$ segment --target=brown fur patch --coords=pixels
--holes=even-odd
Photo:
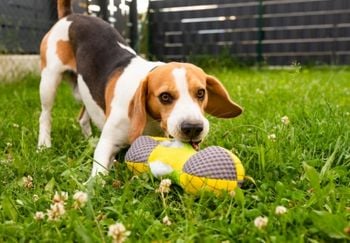
[[[71,6],[71,1],[69,0],[57,0],[57,4],[58,18],[60,19],[72,13]]]
[[[48,44],[47,45],[48,39],[48,37],[50,33],[49,31],[44,37],[41,42],[40,49],[40,67],[42,71],[46,66],[47,64],[46,55]]]
[[[161,126],[164,130],[166,127],[167,120],[176,102],[180,95],[177,89],[175,81],[173,75],[171,75],[172,71],[176,66],[172,64],[161,66],[155,69],[149,74],[148,79],[149,81],[148,86],[147,109],[152,118],[161,122]],[[160,102],[158,96],[164,92],[169,93],[173,97],[174,103],[165,105]]]
[[[65,65],[69,66],[72,70],[76,70],[76,60],[74,55],[73,50],[69,41],[63,41],[61,40],[57,42],[57,49],[56,51],[59,58],[62,62]]]
[[[185,68],[186,70],[186,75],[189,92],[194,102],[196,102],[203,113],[204,113],[204,109],[206,105],[208,100],[208,96],[206,94],[203,100],[198,99],[197,93],[198,94],[198,89],[206,89],[206,73],[200,68],[192,64],[186,64]]]
[[[210,114],[217,117],[222,118],[232,118],[237,116],[241,114],[242,108],[238,105],[232,101],[227,91],[220,81],[213,76],[207,75],[207,84],[208,98],[208,102],[205,111]]]
[[[105,90],[105,103],[106,107],[105,112],[107,118],[110,114],[111,110],[111,105],[112,99],[113,101],[115,87],[116,83],[120,76],[122,72],[123,71],[118,70],[114,72],[109,79]]]
[[[142,81],[129,105],[128,110],[128,117],[129,115],[131,129],[129,131],[129,142],[132,143],[138,136],[142,135],[142,134],[147,122],[147,114],[146,107],[148,88],[148,80],[146,77],[146,79]]]

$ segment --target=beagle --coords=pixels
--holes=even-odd
[[[242,111],[241,107],[232,101],[224,87],[215,77],[208,75],[197,66],[187,63],[172,62],[168,63],[147,61],[136,54],[115,29],[99,18],[72,13],[70,4],[70,0],[58,0],[57,4],[59,20],[44,37],[40,45],[41,67],[40,98],[41,108],[38,147],[51,147],[51,113],[56,92],[64,72],[68,71],[74,74],[74,93],[76,98],[84,104],[79,120],[84,136],[91,136],[91,129],[90,120],[102,131],[97,145],[94,152],[94,160],[91,174],[92,178],[99,173],[107,173],[118,151],[129,144],[142,134],[156,135],[163,134],[182,141],[198,144],[207,135],[209,128],[209,123],[204,115],[204,111],[216,117],[229,118],[238,116]]]

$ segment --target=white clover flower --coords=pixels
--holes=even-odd
[[[58,193],[56,190],[54,197],[53,198],[53,202],[55,203],[59,203],[64,204],[67,199],[68,201],[68,193],[66,192],[62,192]]]
[[[257,229],[262,229],[266,227],[268,223],[268,218],[264,216],[260,216],[256,218],[255,217],[254,223],[255,227],[259,228]]]
[[[22,179],[23,183],[23,186],[27,188],[32,188],[33,186],[33,179],[29,174],[27,177],[23,177]]]
[[[157,192],[159,192],[163,194],[164,193],[169,193],[170,191],[170,187],[172,183],[170,179],[162,179],[160,183],[159,188],[158,187]]]
[[[282,206],[277,206],[275,210],[275,214],[278,215],[282,215],[286,213],[288,212],[286,211],[288,211],[286,207]]]
[[[164,224],[168,226],[170,226],[172,223],[167,215],[162,219],[163,224]]]
[[[274,134],[270,134],[267,136],[269,137],[267,138],[273,142],[277,141],[276,140],[276,135]]]
[[[15,123],[14,123],[11,125],[15,128],[19,128],[19,124]]]
[[[125,241],[130,234],[131,232],[126,230],[125,226],[121,223],[117,223],[109,226],[108,236],[110,236],[113,238],[113,242],[116,243],[121,243]]]
[[[79,208],[84,207],[86,203],[88,200],[88,194],[84,192],[80,191],[77,191],[73,196],[74,201],[75,199],[74,206],[72,207],[77,208]]]
[[[229,196],[231,197],[235,197],[236,196],[236,192],[233,190],[231,191],[229,191]]]
[[[39,196],[36,194],[34,194],[32,198],[34,202],[38,201],[39,200]]]
[[[34,219],[38,221],[39,221],[43,220],[45,216],[44,212],[40,211],[37,211],[34,216]]]
[[[281,122],[285,125],[288,125],[290,122],[289,118],[287,117],[289,116],[284,116],[281,118]]]
[[[51,205],[50,204],[50,209],[47,210],[48,220],[56,221],[57,220],[62,216],[65,214],[65,210],[64,205],[63,203],[55,203]]]

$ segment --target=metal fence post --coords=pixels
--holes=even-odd
[[[107,5],[108,5],[106,0],[98,0],[98,4],[100,7],[100,13],[99,13],[101,18],[104,20],[108,22],[108,10]]]
[[[130,4],[130,9],[129,18],[131,23],[130,32],[130,44],[133,49],[137,51],[138,51],[139,47],[138,38],[138,17],[137,6],[137,2],[136,0],[132,0]]]
[[[260,64],[264,61],[263,52],[263,47],[262,43],[264,39],[264,33],[263,29],[264,23],[263,15],[264,13],[264,9],[263,0],[257,0],[259,1],[258,10],[257,28],[258,28],[257,44],[256,48],[257,56],[257,63]]]

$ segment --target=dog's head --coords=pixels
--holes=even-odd
[[[185,142],[199,143],[207,134],[209,130],[209,123],[203,114],[206,112],[214,116],[222,118],[232,118],[237,116],[242,112],[242,108],[231,100],[225,88],[215,77],[208,75],[201,69],[193,64],[172,62],[162,65],[151,71],[136,92],[130,104],[129,111],[129,117],[131,121],[131,130],[129,134],[129,138],[131,142],[143,133],[147,120],[147,115],[159,121],[161,127],[166,135]]]

